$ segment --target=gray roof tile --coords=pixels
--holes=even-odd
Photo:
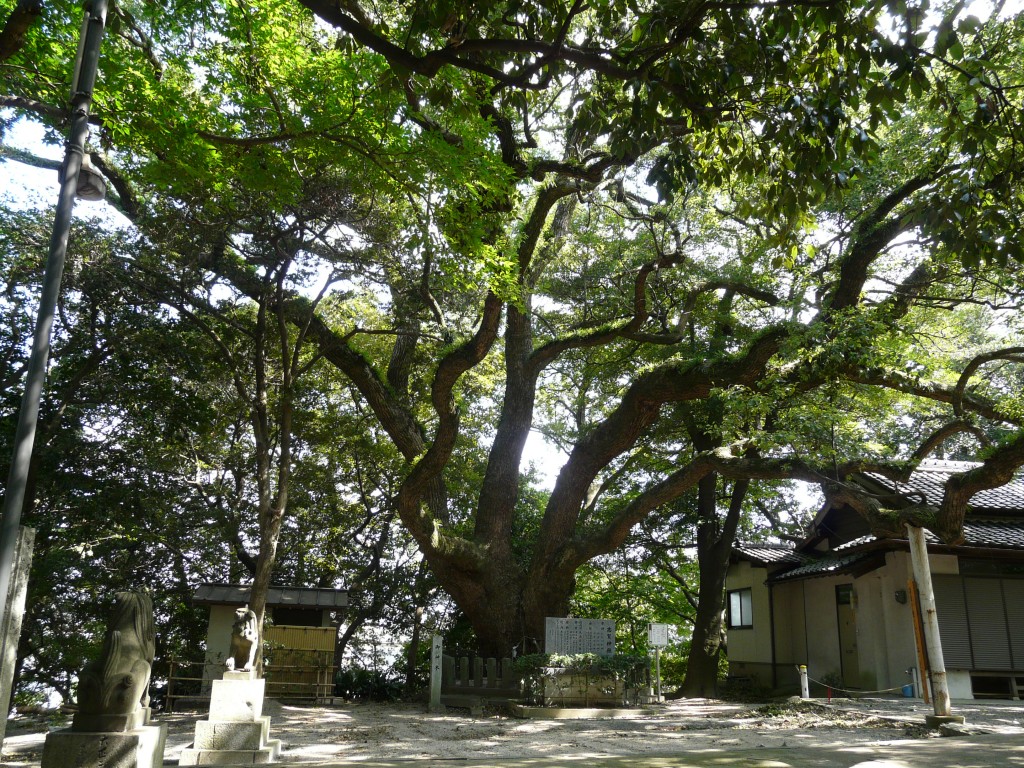
[[[769,581],[780,581],[799,578],[806,578],[816,576],[824,576],[834,573],[841,573],[852,566],[871,558],[871,553],[856,553],[840,557],[826,556],[785,572],[772,575]]]
[[[781,544],[757,544],[737,543],[732,550],[747,558],[763,564],[776,563],[791,563],[796,564],[808,562],[812,558],[807,555],[796,552],[793,545]]]
[[[991,548],[1024,549],[1024,522],[1013,520],[975,520],[967,520],[964,525],[964,547]],[[831,552],[838,553],[856,550],[880,540],[876,537],[869,534],[836,546]],[[926,541],[930,544],[937,545],[943,543],[931,531],[925,530]],[[905,539],[895,539],[891,541],[905,542]]]
[[[307,607],[313,609],[329,609],[342,608],[348,606],[348,591],[341,589],[307,588],[296,588],[272,586],[268,589],[267,606]],[[244,605],[249,603],[251,587],[243,585],[219,584],[204,583],[198,587],[193,597],[193,603],[207,605],[217,604],[226,605]]]
[[[944,484],[949,476],[980,466],[980,463],[969,462],[929,460],[921,463],[912,475],[908,484],[896,483],[883,476],[873,473],[867,473],[874,481],[898,492],[917,491],[924,493],[929,504],[940,504],[942,499]],[[1024,478],[1016,477],[1004,486],[981,491],[972,497],[970,504],[972,510],[997,510],[1024,514]]]

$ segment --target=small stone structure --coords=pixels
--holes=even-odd
[[[308,588],[270,586],[266,598],[267,614],[273,623],[266,628],[262,637],[265,647],[269,646],[269,664],[265,658],[266,695],[272,698],[308,698],[320,701],[333,696],[334,659],[338,621],[348,602],[347,590],[342,589]],[[238,610],[251,601],[251,587],[246,585],[205,583],[198,586],[192,603],[210,607],[205,659],[202,671],[202,695],[208,695],[213,681],[221,678],[227,658],[235,655],[232,645],[233,626],[238,620]],[[189,698],[180,694],[171,699]],[[195,677],[190,671],[182,677]]]
[[[179,765],[248,765],[274,763],[280,755],[281,741],[269,739],[270,716],[262,716],[266,680],[257,677],[253,665],[256,650],[261,646],[255,614],[246,607],[237,610],[237,619],[232,630],[231,655],[222,679],[212,681],[210,714],[207,720],[197,722],[193,745],[182,752]]]
[[[155,647],[152,601],[146,593],[122,592],[117,594],[114,611],[108,626],[100,658],[86,666],[80,675],[79,692],[79,709],[70,728],[49,733],[46,738],[41,762],[42,768],[161,768],[167,725],[151,725],[148,695],[148,688]]]
[[[457,707],[468,707],[473,714],[481,711],[484,703],[502,703],[522,696],[522,684],[513,671],[512,661],[509,657],[501,659],[476,657],[460,657],[457,661],[453,656],[444,655],[442,661],[441,705]]]
[[[255,670],[227,670],[222,679],[213,681],[209,719],[196,722],[195,740],[192,746],[183,750],[178,765],[242,765],[275,763],[280,753],[281,741],[269,739],[270,716],[262,716],[265,680],[255,677]]]

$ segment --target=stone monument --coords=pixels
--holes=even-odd
[[[151,725],[148,691],[155,646],[152,600],[146,593],[122,592],[116,595],[115,605],[99,658],[86,666],[80,675],[78,694],[79,708],[69,729],[50,732],[46,737],[41,763],[42,768],[158,768],[162,767],[166,725]]]
[[[222,679],[212,681],[210,712],[208,719],[197,722],[193,745],[183,750],[178,765],[242,765],[275,763],[280,753],[281,741],[269,739],[270,717],[261,715],[266,681],[256,677],[255,658],[261,644],[256,614],[246,606],[236,611],[236,619],[232,627],[231,649]]]

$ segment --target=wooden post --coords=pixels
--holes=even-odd
[[[924,530],[920,527],[907,524],[909,537],[912,566],[920,595],[925,641],[930,668],[930,676],[932,687],[934,715],[926,717],[926,721],[930,726],[935,727],[944,722],[963,722],[964,717],[951,715],[951,707],[935,602]]]
[[[433,635],[432,642],[430,672],[430,695],[428,711],[434,713],[442,711],[441,699],[443,655],[443,638],[439,635]]]
[[[908,579],[907,583],[914,628],[919,673],[918,678],[921,687],[923,699],[926,704],[930,703],[928,667],[921,617],[919,596],[916,584],[913,579]]]
[[[172,653],[169,660],[169,669],[167,687],[165,695],[165,710],[168,714],[173,712],[173,689],[175,666],[175,658]]]

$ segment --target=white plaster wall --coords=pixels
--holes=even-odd
[[[917,653],[912,611],[909,600],[905,603],[896,602],[897,590],[905,591],[912,571],[908,552],[888,552],[884,567],[855,580],[858,651],[861,683],[865,690],[881,690],[901,687],[911,680],[906,670],[917,665]],[[930,562],[933,573],[958,573],[958,561],[954,555],[931,555]],[[833,595],[835,584],[844,583],[844,578],[828,579]],[[964,675],[967,681],[966,696],[970,696],[969,676]],[[836,640],[837,654],[835,658],[838,666],[838,640]]]
[[[917,665],[916,643],[913,622],[913,614],[908,595],[905,603],[898,602],[896,596],[898,591],[907,592],[907,583],[910,576],[910,564],[906,552],[888,552],[886,556],[886,565],[879,573],[881,604],[882,631],[877,633],[884,639],[885,673],[878,676],[878,688],[900,687],[910,681],[906,670]]]
[[[778,583],[773,589],[774,595],[775,628],[776,634],[776,660],[779,665],[796,665],[805,664],[807,660],[807,651],[804,610],[804,581]]]
[[[823,578],[803,580],[803,607],[806,618],[807,658],[808,673],[811,678],[822,680],[826,674],[841,675],[840,655],[835,593],[835,585],[841,583],[849,583],[849,579]]]
[[[224,663],[230,649],[231,632],[237,606],[223,605],[212,605],[210,610],[206,642],[206,663],[203,670],[204,689],[209,681],[220,678]]]
[[[917,666],[917,655],[911,611],[909,604],[900,607],[908,620],[900,626],[899,631],[890,631],[890,656],[895,657],[899,648],[901,658],[912,658],[903,667]],[[901,588],[906,589],[906,582],[912,575],[912,566],[909,552],[893,552],[887,554],[887,566],[894,580],[894,589]],[[973,699],[969,670],[947,668],[947,682],[951,698],[958,699]],[[929,564],[932,574],[959,574],[959,561],[956,555],[929,554]]]
[[[949,694],[951,699],[968,700],[973,700],[973,690],[971,684],[969,672],[963,670],[951,671],[947,670],[947,683]]]
[[[885,579],[876,571],[854,581],[853,586],[857,598],[855,615],[858,653],[859,684],[863,690],[878,690],[888,687],[889,673],[889,661],[887,652],[885,615],[886,601]]]
[[[727,577],[727,590],[750,588],[752,601],[752,628],[728,628],[728,657],[731,663],[741,662],[756,663],[771,663],[770,610],[768,588],[765,582],[767,574],[765,568],[753,568],[749,562],[744,561],[731,565]]]

